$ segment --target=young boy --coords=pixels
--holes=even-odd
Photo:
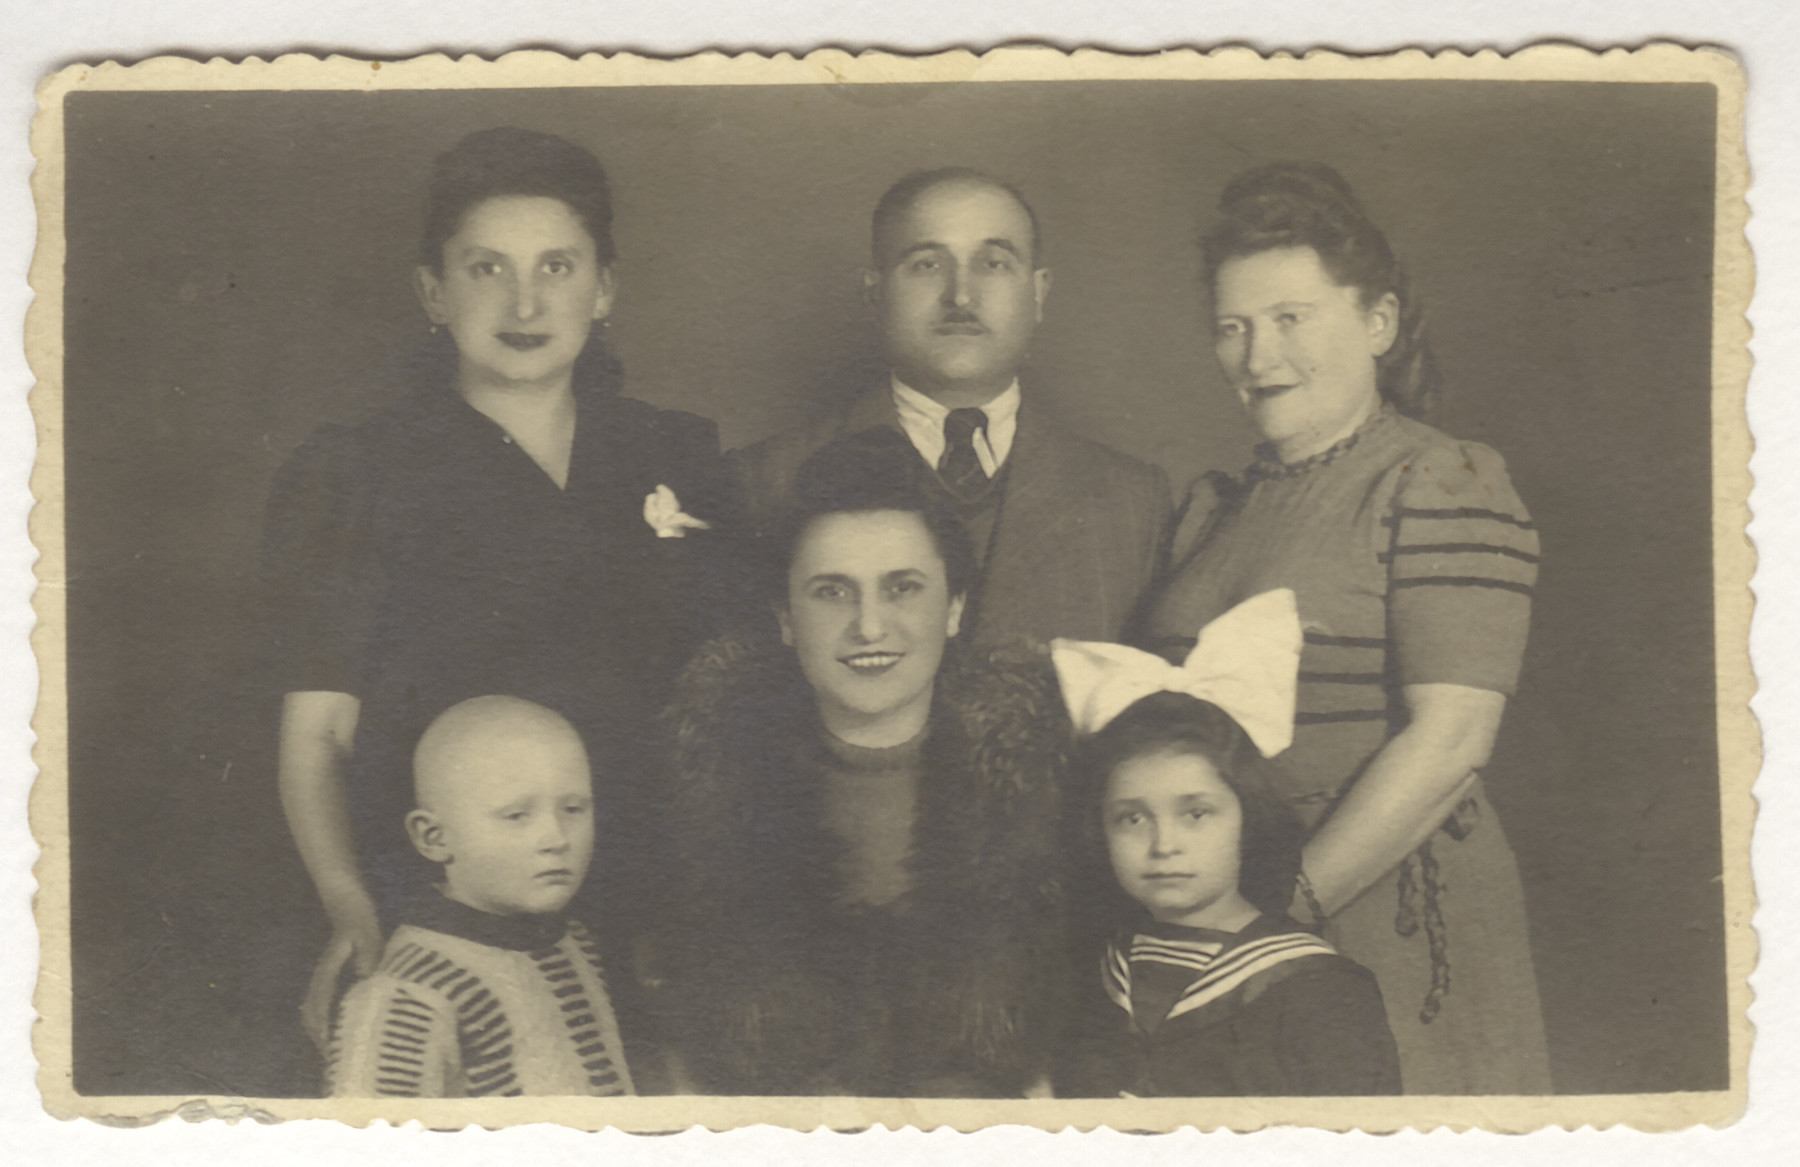
[[[587,872],[594,841],[590,772],[583,744],[567,721],[543,707],[512,697],[488,696],[465,701],[442,714],[425,733],[413,758],[417,808],[405,819],[409,836],[421,856],[442,866],[441,897],[420,907],[391,935],[378,972],[349,991],[341,1011],[326,1075],[333,1095],[344,1096],[622,1095],[634,1092],[596,947],[585,928],[561,915]]]

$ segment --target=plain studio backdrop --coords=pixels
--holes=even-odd
[[[1525,674],[1487,778],[1523,867],[1558,1089],[1569,1093],[1724,1088],[1727,1075],[1711,609],[1709,412],[1714,108],[1709,86],[1596,84],[1112,82],[945,86],[696,88],[416,93],[80,94],[68,100],[66,443],[76,1087],[83,1092],[275,1095],[309,1091],[318,1073],[295,1011],[325,926],[280,817],[273,772],[277,697],[263,682],[254,581],[265,495],[275,468],[322,423],[361,418],[397,395],[397,365],[426,329],[409,287],[430,160],[468,131],[505,123],[556,132],[595,150],[614,177],[621,292],[610,335],[634,396],[715,417],[728,447],[756,440],[868,385],[881,371],[860,283],[874,201],[913,168],[973,164],[1017,183],[1039,211],[1055,283],[1024,379],[1029,398],[1101,441],[1166,466],[1179,484],[1205,469],[1241,469],[1253,439],[1213,365],[1194,241],[1228,179],[1270,159],[1320,160],[1341,169],[1387,232],[1426,297],[1448,393],[1435,425],[1498,448],[1539,524],[1545,553]]]

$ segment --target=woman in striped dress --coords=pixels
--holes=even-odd
[[[1293,914],[1318,926],[1341,952],[1376,973],[1399,1050],[1405,1090],[1416,1094],[1538,1094],[1551,1088],[1518,866],[1476,774],[1487,759],[1521,663],[1538,560],[1536,531],[1494,450],[1450,437],[1416,420],[1434,387],[1417,307],[1385,238],[1335,170],[1283,162],[1250,171],[1228,185],[1202,254],[1215,310],[1215,350],[1227,379],[1265,441],[1241,477],[1211,474],[1199,481],[1177,523],[1169,567],[1143,628],[1146,645],[1177,661],[1193,646],[1194,631],[1250,596],[1282,587],[1295,591],[1305,632],[1294,745],[1276,761],[1287,794],[1309,830]]]

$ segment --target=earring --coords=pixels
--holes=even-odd
[[[429,330],[431,335],[435,336],[439,334],[440,326],[436,323],[432,323]]]

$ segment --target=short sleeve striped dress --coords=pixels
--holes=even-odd
[[[1383,409],[1348,439],[1312,459],[1284,465],[1265,452],[1238,480],[1212,474],[1199,485],[1177,529],[1174,564],[1145,625],[1147,645],[1174,660],[1186,655],[1202,625],[1249,597],[1274,588],[1292,588],[1297,596],[1304,636],[1294,745],[1276,760],[1290,799],[1309,827],[1316,825],[1405,721],[1400,686],[1442,682],[1512,694],[1521,662],[1538,562],[1537,532],[1496,453]],[[1546,1093],[1551,1087],[1517,865],[1487,798],[1478,788],[1425,847],[1332,918],[1327,936],[1343,953],[1376,973],[1388,1009],[1409,1093]]]

